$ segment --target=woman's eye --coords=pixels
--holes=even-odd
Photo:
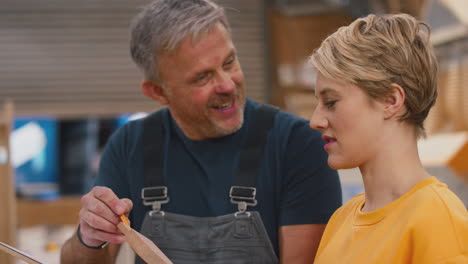
[[[331,101],[327,101],[323,104],[328,108],[331,108],[336,104],[337,100],[329,100]]]

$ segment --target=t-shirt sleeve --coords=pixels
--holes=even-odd
[[[327,223],[332,214],[342,205],[342,199],[341,186],[337,172],[329,167],[327,161],[327,154],[323,147],[325,142],[321,138],[320,132],[311,129],[306,121],[301,119],[295,122],[291,129],[286,148],[284,159],[285,161],[281,205],[280,225]]]

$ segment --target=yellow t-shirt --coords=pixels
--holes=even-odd
[[[335,212],[327,226],[319,247],[315,261],[316,264],[327,264],[338,263],[342,264],[391,263],[415,263],[419,264],[442,263],[461,263],[468,264],[468,215],[467,210],[457,196],[448,189],[446,185],[432,177],[419,183],[408,192],[393,202],[373,212],[363,213],[361,209],[365,201],[364,194],[357,195]]]

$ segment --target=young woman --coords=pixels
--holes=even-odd
[[[446,186],[424,170],[418,155],[417,140],[424,135],[423,122],[437,97],[437,61],[429,41],[429,27],[408,14],[378,16],[372,15],[357,20],[328,37],[312,55],[310,61],[318,72],[315,92],[319,102],[310,122],[311,127],[321,131],[326,142],[325,149],[329,155],[328,160],[329,166],[335,169],[359,168],[363,178],[365,193],[356,196],[334,213],[327,226],[314,263],[468,263],[468,214],[464,205]]]

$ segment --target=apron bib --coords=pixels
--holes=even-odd
[[[176,264],[191,264],[202,263],[211,264],[218,263],[241,264],[275,264],[279,262],[262,221],[259,213],[255,211],[247,211],[247,206],[253,206],[257,205],[255,184],[256,178],[256,172],[259,166],[269,129],[278,110],[272,107],[263,105],[256,111],[252,125],[241,151],[237,186],[232,186],[229,195],[231,202],[238,205],[238,212],[215,217],[196,217],[177,214],[161,211],[161,205],[169,202],[168,191],[164,183],[163,170],[163,147],[164,132],[162,118],[160,111],[145,118],[143,135],[144,145],[144,160],[145,186],[142,191],[143,205],[152,206],[153,210],[148,212],[145,216],[140,232],[151,240]],[[137,255],[135,263],[144,263]]]
[[[265,228],[261,220],[259,213],[254,211],[241,214],[231,214],[215,217],[195,217],[165,212],[157,212],[151,211],[146,214],[142,227],[141,232],[151,240],[176,264],[193,264],[200,263],[212,264],[219,263],[242,264],[272,264],[279,263]],[[138,256],[135,263],[144,263]]]

